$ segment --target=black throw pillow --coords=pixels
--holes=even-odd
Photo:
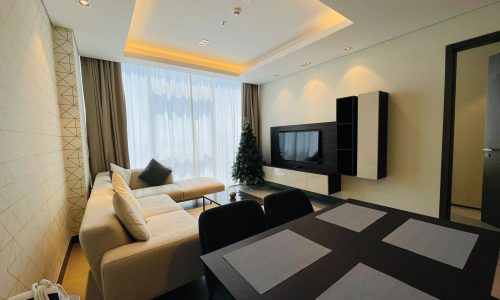
[[[157,186],[165,184],[166,180],[172,171],[154,159],[152,159],[138,177],[149,184],[153,186]]]

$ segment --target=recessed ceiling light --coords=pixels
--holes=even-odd
[[[353,49],[354,48],[350,46],[345,48],[344,47],[344,51],[349,51]]]
[[[91,1],[89,0],[77,0],[79,4],[85,7],[90,7],[91,5]]]
[[[210,41],[206,39],[202,39],[199,43],[199,46],[204,46],[208,45],[208,44]]]
[[[241,8],[237,7],[233,9],[233,15],[235,16],[239,16],[241,12]]]
[[[309,66],[313,63],[309,62],[307,62],[300,65],[300,66],[304,68]]]
[[[241,0],[246,3],[251,4],[255,1],[253,0]]]

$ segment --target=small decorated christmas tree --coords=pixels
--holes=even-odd
[[[262,168],[263,164],[263,157],[257,146],[256,140],[251,125],[246,121],[245,121],[242,128],[241,138],[235,161],[232,168],[232,179],[244,184],[251,185],[257,184],[263,180],[263,172]]]

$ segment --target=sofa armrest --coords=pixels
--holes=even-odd
[[[203,268],[200,258],[201,252],[197,227],[193,226],[185,229],[157,236],[145,242],[136,242],[113,249],[104,254],[101,264],[102,282],[104,299],[152,299],[198,278],[203,275]]]
[[[101,283],[102,282],[100,270],[101,270],[101,261],[104,254],[109,250],[126,245],[132,242],[130,237],[117,218],[112,205],[112,198],[113,192],[110,181],[108,187],[94,190],[87,204],[86,210],[80,227],[79,236],[80,243],[91,268],[92,274],[100,291],[102,290]]]

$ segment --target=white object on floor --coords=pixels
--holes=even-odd
[[[32,290],[9,298],[8,300],[26,300],[30,299],[39,300],[50,300],[49,295],[53,294],[57,294],[59,300],[80,300],[80,296],[69,296],[64,289],[60,284],[54,284],[48,280],[44,279],[38,283],[34,283],[32,286]]]

